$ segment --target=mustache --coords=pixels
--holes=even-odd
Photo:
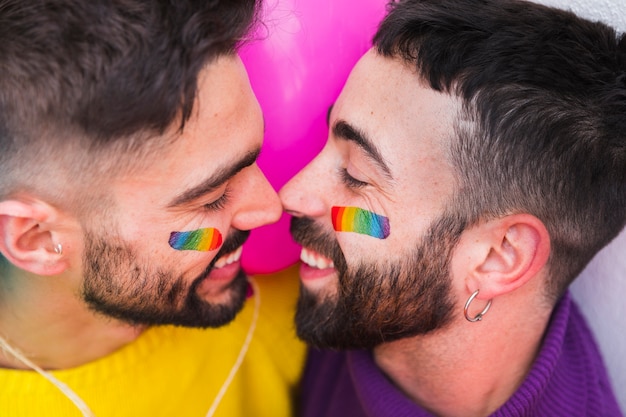
[[[220,257],[235,250],[240,246],[243,245],[250,235],[250,231],[242,231],[237,229],[230,233],[225,240],[221,248],[217,254],[206,268],[201,276],[205,276],[209,274],[214,267],[215,264]],[[194,282],[193,287],[197,286],[200,282]]]
[[[301,246],[308,248],[332,260],[336,268],[340,274],[344,273],[347,269],[347,263],[342,251],[333,233],[329,233],[326,231],[312,219],[308,217],[292,217],[290,225],[290,232],[294,241]]]
[[[243,245],[250,235],[250,231],[234,230],[225,240],[220,250],[215,257],[211,264],[211,268],[215,262],[222,256],[233,251]]]

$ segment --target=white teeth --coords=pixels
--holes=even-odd
[[[333,261],[323,256],[318,253],[308,249],[302,248],[300,260],[301,258],[302,262],[312,267],[320,269],[334,268],[334,264]]]
[[[311,262],[309,258],[309,251],[304,248],[302,248],[300,258],[302,262],[308,265],[311,265]]]
[[[242,248],[241,245],[238,249],[228,254],[226,254],[221,257],[215,262],[214,267],[215,268],[221,268],[225,266],[233,263],[239,261],[242,252]]]

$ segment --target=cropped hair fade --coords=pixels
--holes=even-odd
[[[458,182],[451,206],[467,227],[480,221],[513,213],[529,213],[539,218],[549,231],[552,249],[549,261],[550,279],[546,287],[552,300],[561,294],[595,254],[624,228],[626,215],[626,37],[603,23],[587,21],[569,12],[519,0],[407,0],[390,3],[388,15],[381,24],[374,41],[379,54],[399,58],[418,70],[419,76],[433,88],[460,97],[463,109],[457,119],[455,132],[451,132],[450,158]]]
[[[182,129],[194,106],[199,72],[207,64],[221,56],[232,54],[254,24],[259,6],[254,0],[0,0],[0,196],[6,196],[17,189],[29,187],[27,177],[36,175],[23,169],[28,163],[34,171],[42,161],[55,155],[35,155],[43,149],[85,149],[93,152],[114,146],[133,151],[141,149],[150,138],[161,134],[175,122]]]

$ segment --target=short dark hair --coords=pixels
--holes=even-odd
[[[433,88],[459,97],[463,103],[448,149],[457,180],[457,187],[451,205],[469,226],[480,221],[512,213],[530,213],[542,220],[550,233],[552,250],[549,261],[550,277],[547,294],[554,299],[561,294],[595,254],[622,230],[626,221],[626,37],[603,23],[585,20],[569,12],[519,0],[407,0],[390,3],[388,15],[381,24],[374,40],[378,53],[388,57],[398,57],[417,69],[419,76]]]
[[[140,149],[149,138],[161,134],[176,122],[181,129],[193,110],[199,72],[206,65],[221,56],[232,54],[255,22],[261,0],[0,0],[0,197],[4,197],[18,189],[29,188],[28,176],[35,175],[24,170],[24,164],[34,164],[31,169],[39,169],[37,163],[54,156],[48,153],[65,146],[73,138],[73,145],[88,153],[112,146],[127,152]]]

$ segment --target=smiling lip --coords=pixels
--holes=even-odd
[[[302,262],[300,268],[300,276],[303,281],[319,279],[327,277],[336,272],[333,261],[310,249],[302,248],[301,254],[300,258]]]
[[[240,262],[242,248],[241,246],[234,251],[224,255],[216,261],[208,276],[208,280],[213,281],[217,280],[224,281],[235,279],[241,267]]]

